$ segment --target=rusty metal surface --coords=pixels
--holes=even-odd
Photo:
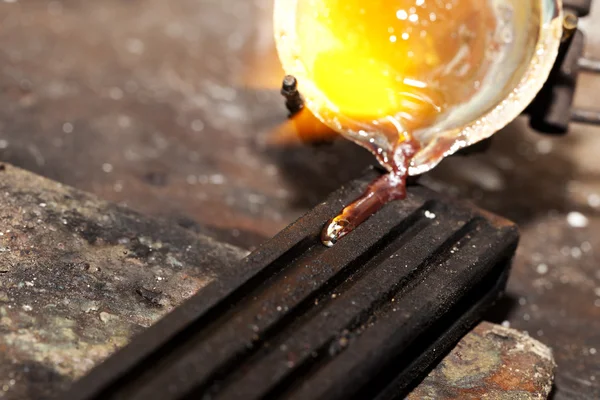
[[[59,1],[0,2],[0,158],[112,201],[123,202],[144,213],[169,218],[186,226],[248,248],[273,235],[341,184],[357,175],[372,158],[358,147],[344,141],[320,147],[270,145],[274,128],[283,125],[287,114],[279,93],[282,74],[273,51],[270,1],[209,0]],[[457,197],[469,198],[484,208],[514,220],[522,227],[522,242],[509,286],[509,300],[496,316],[552,346],[558,363],[556,399],[594,399],[600,397],[600,277],[597,270],[600,263],[600,130],[575,124],[567,137],[552,139],[533,134],[521,119],[497,135],[488,153],[471,157],[448,160],[423,179],[428,185]],[[600,18],[600,8],[596,5],[590,18],[581,22],[588,39],[587,54],[600,56],[600,24],[591,22]],[[600,79],[584,75],[575,98],[579,106],[595,108]]]
[[[166,223],[153,220],[5,164],[0,164],[0,399],[41,399],[48,398],[129,341],[132,336],[149,326],[243,257],[246,252]]]
[[[498,400],[545,400],[551,392],[555,366],[551,349],[529,336],[512,329],[488,323],[482,323],[462,339],[456,347],[430,374],[417,389],[409,395],[407,400],[477,400],[481,399]]]

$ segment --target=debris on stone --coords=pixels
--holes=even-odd
[[[155,291],[147,289],[143,287],[139,287],[136,291],[140,296],[151,304],[155,305],[160,307],[163,306],[163,293],[160,291]]]
[[[105,312],[100,312],[99,317],[102,322],[107,323],[111,321],[119,319],[118,318],[118,317],[112,314]]]

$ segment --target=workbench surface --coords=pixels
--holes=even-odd
[[[245,249],[251,249],[286,226],[342,184],[355,177],[373,161],[369,153],[341,139],[331,144],[308,146],[296,137],[278,91],[282,75],[273,47],[270,1],[211,0],[47,1],[6,0],[0,4],[0,160],[115,202],[123,203],[144,214],[162,218]],[[600,397],[600,161],[600,129],[575,124],[567,137],[550,138],[531,132],[522,118],[497,134],[490,150],[482,155],[449,159],[421,180],[424,185],[472,201],[479,206],[517,222],[523,234],[506,298],[489,318],[524,331],[553,348],[558,367],[554,399],[594,399]],[[595,107],[600,78],[582,76],[577,104]],[[588,54],[600,56],[600,24],[581,22],[588,35]],[[600,7],[595,8],[590,18],[600,20]]]

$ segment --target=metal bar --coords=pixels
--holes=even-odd
[[[579,67],[582,71],[594,73],[600,73],[600,60],[595,60],[584,57],[583,57],[579,59],[578,63]]]
[[[448,200],[423,187],[411,186],[407,200],[390,203],[332,248],[323,247],[318,238],[322,227],[345,204],[355,198],[379,172],[371,171],[363,178],[351,183],[265,244],[241,263],[234,274],[215,282],[155,325],[76,384],[66,398],[74,400],[111,399],[171,400],[193,398],[236,399],[280,398],[333,399],[369,398],[405,394],[480,318],[504,287],[518,239],[518,230],[511,223]]]
[[[566,134],[571,120],[571,111],[576,88],[579,71],[578,64],[582,54],[585,42],[582,32],[577,29],[568,41],[562,43],[557,60],[548,80],[536,98],[528,108],[527,112],[530,117],[530,126],[537,131],[549,134]]]
[[[587,16],[590,12],[592,0],[563,0],[563,7],[566,9],[570,9],[577,13],[578,16],[581,17]]]
[[[298,84],[297,80],[294,76],[288,75],[284,77],[282,84],[281,93],[286,100],[286,105],[291,117],[301,111],[304,106],[304,101],[301,95],[298,90]]]
[[[571,117],[573,122],[594,125],[600,125],[600,111],[595,110],[583,109],[573,109]]]

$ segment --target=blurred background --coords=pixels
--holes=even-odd
[[[251,250],[318,203],[343,183],[359,175],[374,160],[366,151],[342,139],[314,145],[315,133],[328,136],[313,120],[290,121],[279,93],[282,73],[275,53],[272,30],[272,0],[105,0],[101,2],[82,1],[0,0],[0,160],[15,165],[148,214]],[[505,302],[489,317],[522,330],[552,347],[559,366],[555,398],[600,398],[600,161],[600,128],[574,124],[566,137],[550,138],[530,131],[526,119],[519,119],[497,134],[491,148],[482,155],[450,158],[420,181],[429,187],[467,200],[518,223],[523,234]],[[600,76],[582,75],[576,101],[580,107],[599,107]],[[600,58],[600,22],[600,4],[581,25],[587,35],[587,56]]]

